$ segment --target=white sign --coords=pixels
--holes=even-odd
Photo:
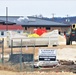
[[[39,49],[39,55],[42,56],[56,56],[56,50],[54,49]]]
[[[39,49],[39,61],[55,61],[56,59],[56,50],[54,49]]]

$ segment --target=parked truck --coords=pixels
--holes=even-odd
[[[67,30],[66,35],[66,45],[71,45],[73,41],[76,41],[76,24],[72,24],[72,26]]]

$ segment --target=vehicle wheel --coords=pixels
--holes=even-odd
[[[66,38],[66,45],[70,45],[70,38]]]

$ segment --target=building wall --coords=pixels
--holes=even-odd
[[[5,30],[0,30],[0,37],[6,37],[7,35],[7,31]],[[23,33],[23,30],[11,30],[16,32],[19,33]]]
[[[33,30],[37,28],[45,28],[48,32],[54,30],[58,29],[58,32],[59,30],[62,34],[63,33],[67,31],[69,27],[47,27],[49,28],[45,27],[27,27],[27,30],[26,28],[25,32],[32,33],[33,33]]]

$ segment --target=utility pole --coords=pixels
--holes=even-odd
[[[52,13],[52,19],[54,22],[54,15],[56,14]]]
[[[68,13],[67,15],[67,23],[68,21]]]
[[[66,22],[69,23],[70,23],[69,15],[67,13],[66,17],[67,15]]]
[[[6,7],[6,31],[8,31],[8,7]]]

